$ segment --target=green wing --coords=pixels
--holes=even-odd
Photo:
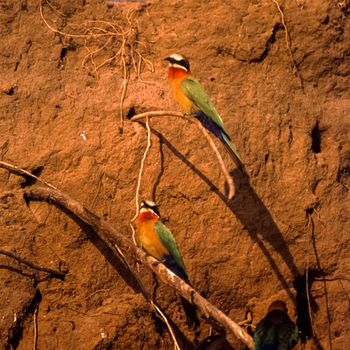
[[[298,340],[298,327],[292,322],[288,323],[286,323],[280,326],[279,333],[279,346],[277,350],[287,350],[292,349],[297,342]]]
[[[180,266],[185,273],[186,271],[183,260],[181,254],[174,237],[172,233],[162,222],[158,221],[154,224],[154,227],[162,244],[166,247],[170,254],[174,259],[178,266]]]
[[[254,350],[260,350],[264,344],[274,344],[275,332],[275,330],[268,327],[269,326],[267,321],[266,318],[265,318],[260,321],[256,327],[256,329],[254,335]]]
[[[272,325],[270,321],[266,317],[258,323],[254,336],[254,350],[260,350],[264,348],[273,347],[277,350],[287,350],[291,349],[297,343],[298,339],[298,329],[296,325],[291,321],[287,322],[277,325]]]
[[[207,116],[211,118],[227,135],[227,132],[225,128],[222,120],[215,107],[211,101],[209,97],[199,82],[193,78],[187,78],[180,83],[184,93],[188,99],[192,101],[193,104]]]

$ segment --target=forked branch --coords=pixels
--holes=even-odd
[[[130,120],[134,122],[142,120],[146,118],[159,117],[169,116],[181,118],[187,120],[192,123],[196,124],[207,140],[209,144],[214,152],[217,158],[229,188],[228,195],[228,199],[230,200],[234,197],[235,193],[235,187],[233,179],[232,179],[219,151],[214,142],[206,130],[201,124],[200,122],[195,119],[185,115],[179,112],[171,111],[150,111],[144,113],[138,114],[133,116]]]

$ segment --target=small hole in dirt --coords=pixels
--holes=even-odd
[[[315,153],[320,153],[321,151],[321,131],[317,122],[314,128],[313,128],[311,132],[312,144],[311,148],[314,154]]]
[[[68,51],[68,48],[65,47],[61,49],[60,58],[60,59],[62,62],[65,57]]]
[[[25,188],[31,186],[37,182],[37,180],[29,176],[27,177],[26,177],[25,181],[21,183],[21,188]],[[43,166],[39,166],[34,169],[33,169],[31,173],[36,176],[40,176],[44,168]]]
[[[267,163],[269,159],[269,153],[266,153],[264,157],[265,164],[266,163]]]
[[[23,11],[27,11],[27,1],[25,0],[26,1],[21,1],[21,10]]]
[[[307,279],[306,271],[303,275],[296,277],[293,283],[295,289],[297,293],[296,298],[297,324],[300,334],[301,343],[305,343],[307,339],[313,337],[312,328],[310,317],[309,308],[309,304],[307,294],[307,290],[311,291],[310,290],[312,283],[315,278],[324,277],[324,272],[320,270],[314,269],[310,269],[308,272],[308,287],[306,283]],[[310,306],[313,312],[315,312],[318,310],[318,306],[312,297],[309,291],[310,301]]]
[[[327,15],[323,17],[320,21],[320,23],[325,25],[329,23],[329,16]]]
[[[6,95],[11,96],[15,93],[15,88],[14,87],[10,87],[8,90],[4,91]]]
[[[312,207],[310,207],[306,209],[306,214],[309,215],[313,214],[314,210],[314,208]]]
[[[134,106],[130,107],[130,108],[127,114],[127,119],[129,119],[129,120],[134,116],[136,115],[136,111],[135,106]]]
[[[63,47],[61,50],[60,55],[60,57],[58,65],[59,68],[62,68],[64,64],[64,61],[68,51],[68,48],[67,47]]]

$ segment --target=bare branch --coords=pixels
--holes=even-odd
[[[206,130],[198,120],[196,123],[198,127],[202,132],[205,137],[209,143],[211,147],[215,153],[219,162],[223,173],[226,179],[227,183],[229,187],[228,199],[232,199],[234,197],[235,193],[235,188],[234,184],[233,179],[230,175],[218,149],[215,144],[213,140],[210,136]]]
[[[191,287],[170,271],[161,263],[152,257],[148,255],[142,250],[134,245],[132,241],[116,231],[114,227],[87,209],[78,202],[60,191],[46,188],[37,188],[26,190],[25,193],[26,197],[32,200],[46,201],[51,204],[54,204],[68,211],[88,225],[92,227],[95,232],[104,237],[115,244],[134,261],[138,261],[152,270],[162,281],[176,290],[186,299],[198,307],[206,317],[211,317],[215,319],[251,349],[253,348],[253,341],[246,331],[240,327],[226,315],[210,303]]]

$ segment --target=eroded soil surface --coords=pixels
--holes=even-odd
[[[235,179],[237,190],[235,198],[228,203],[225,196],[225,179],[212,150],[196,126],[178,118],[164,117],[151,119],[152,145],[146,161],[141,186],[141,198],[152,198],[158,203],[165,223],[175,234],[194,288],[237,322],[245,319],[247,308],[252,310],[254,325],[263,317],[271,300],[282,299],[287,303],[291,319],[298,320],[302,340],[296,349],[348,349],[350,336],[350,257],[349,253],[350,125],[350,2],[337,0],[297,0],[280,2],[289,36],[288,40],[275,0],[224,0],[216,1],[164,0],[108,4],[103,0],[59,0],[43,1],[25,0],[1,0],[0,8],[0,159],[31,171],[69,195],[112,224],[123,235],[131,237],[129,223],[135,213],[135,193],[140,164],[147,142],[147,133],[143,125],[129,121],[127,115],[154,110],[179,110],[168,91],[166,56],[177,51],[189,57],[192,71],[210,94],[245,164],[249,179],[239,174],[221,145],[216,143]],[[57,208],[47,203],[25,202],[22,191],[38,185],[0,168],[0,248],[41,266],[68,272],[64,280],[48,278],[45,273],[28,268],[0,252],[0,344],[3,349],[33,349],[34,327],[37,323],[37,349],[171,349],[173,345],[168,331],[157,326],[150,307],[140,293],[136,293],[89,239],[87,230]],[[157,300],[177,327],[182,349],[193,349],[196,337],[188,329],[176,293],[160,283],[157,289]],[[148,288],[153,288],[152,275],[148,269],[138,266],[139,273]],[[208,335],[210,326],[203,319],[199,340]],[[229,335],[229,340],[235,349],[244,349],[240,341]],[[120,110],[125,116],[121,133]]]

